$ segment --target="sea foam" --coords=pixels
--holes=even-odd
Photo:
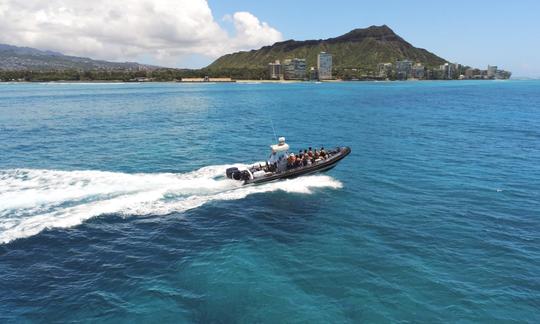
[[[338,181],[326,175],[316,175],[252,186],[243,186],[237,182],[223,177],[224,170],[232,165],[218,165],[205,167],[188,173],[141,173],[133,174],[99,171],[68,171],[29,169],[0,170],[0,243],[7,243],[13,240],[35,235],[47,228],[66,228],[76,226],[93,217],[110,214],[118,214],[127,216],[148,215],[164,215],[196,208],[210,201],[242,199],[251,194],[278,191],[307,194],[311,193],[313,188],[339,188],[343,185]]]

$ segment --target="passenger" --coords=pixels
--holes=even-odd
[[[302,166],[306,166],[307,164],[307,155],[303,155],[301,160],[301,164]]]
[[[313,157],[313,154],[312,149],[313,148],[309,147],[308,154],[309,157]]]
[[[326,150],[325,152],[324,147],[321,147],[320,154],[320,156],[324,159],[326,159],[327,155]]]
[[[320,156],[320,154],[317,150],[316,148],[314,154],[314,159],[317,160]]]
[[[293,167],[294,163],[295,157],[293,153],[292,153],[288,156],[287,161],[287,165],[289,168]]]
[[[298,158],[296,158],[294,165],[296,168],[301,166],[302,164],[302,162],[299,156]]]

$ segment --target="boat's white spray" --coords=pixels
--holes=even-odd
[[[28,169],[0,170],[0,243],[6,243],[16,239],[32,236],[47,228],[65,228],[75,226],[93,217],[110,214],[118,214],[127,216],[148,215],[162,215],[181,212],[198,207],[210,201],[241,199],[251,194],[268,192],[280,190],[289,192],[309,194],[313,188],[341,188],[340,182],[326,175],[316,175],[252,186],[242,186],[239,182],[223,178],[224,169],[233,166],[242,167],[242,165],[218,165],[205,167],[189,173],[143,173],[133,174],[98,171],[65,171]]]

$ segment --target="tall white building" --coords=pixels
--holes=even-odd
[[[322,53],[318,54],[317,61],[317,66],[318,76],[319,80],[327,80],[332,79],[332,55],[325,52],[320,52]]]
[[[273,63],[269,63],[268,65],[269,67],[269,71],[270,79],[276,79],[278,80],[282,78],[283,77],[282,72],[282,68],[281,64],[279,60],[277,60]]]

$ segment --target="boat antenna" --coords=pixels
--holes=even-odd
[[[278,141],[275,130],[272,118],[270,117],[271,124],[273,132],[273,134],[275,138],[275,142],[277,143]]]

